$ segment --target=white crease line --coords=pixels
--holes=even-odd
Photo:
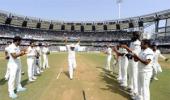
[[[59,77],[62,72],[62,68],[61,67],[60,71],[57,76],[57,79],[59,79]]]

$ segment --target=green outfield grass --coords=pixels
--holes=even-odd
[[[87,100],[127,100],[129,97],[125,92],[120,90],[117,81],[116,83],[116,79],[117,67],[114,71],[114,73],[106,72],[103,69],[105,64],[106,58],[107,57],[103,54],[97,53],[78,53],[77,58],[78,68],[78,72],[76,72],[76,78],[72,81],[71,82],[67,76],[67,54],[65,53],[52,53],[49,57],[50,68],[45,70],[38,78],[36,82],[32,83],[27,83],[28,79],[27,76],[27,72],[26,57],[22,57],[22,62],[23,70],[25,73],[25,75],[22,75],[22,85],[27,88],[27,91],[19,93],[16,93],[20,96],[16,99],[19,100],[85,100],[83,99],[82,90],[84,90],[85,91]],[[151,100],[169,100],[170,98],[170,61],[166,62],[163,61],[163,60],[159,60],[163,68],[163,72],[159,74],[158,79],[159,77],[159,81],[153,81],[151,84]],[[11,100],[8,96],[7,87],[7,82],[3,80],[5,74],[6,68],[6,59],[5,61],[2,53],[0,53],[0,100]],[[63,68],[63,72],[58,80],[56,78],[61,69],[62,68]],[[169,57],[170,57],[170,55],[165,55]]]

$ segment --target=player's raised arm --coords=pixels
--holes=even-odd
[[[67,41],[68,41],[67,37],[64,37],[64,41],[65,45],[67,45]]]
[[[79,36],[77,43],[75,44],[80,44],[80,38]]]

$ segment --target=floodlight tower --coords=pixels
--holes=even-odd
[[[121,16],[121,4],[123,0],[116,0],[116,2],[118,5],[118,17],[120,20]]]

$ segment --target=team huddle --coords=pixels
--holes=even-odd
[[[162,70],[160,65],[158,62],[158,57],[162,57],[165,61],[169,60],[161,54],[160,50],[157,49],[157,45],[155,42],[151,42],[150,40],[145,39],[141,41],[140,40],[140,35],[136,32],[134,32],[129,47],[127,43],[121,42],[119,45],[115,46],[112,49],[109,45],[105,53],[108,55],[107,58],[106,70],[110,70],[110,69],[112,54],[114,51],[114,57],[116,53],[116,59],[118,63],[119,68],[118,77],[117,79],[120,84],[121,88],[122,88],[129,91],[132,99],[137,100],[150,100],[150,91],[149,87],[151,79],[158,80],[157,76]]]
[[[110,45],[107,46],[107,50],[105,52],[107,55],[107,60],[105,69],[111,71],[111,61],[113,54],[115,59],[113,63],[114,67],[116,66],[117,62],[119,67],[117,79],[123,89],[128,89],[132,97],[132,99],[139,100],[150,100],[150,92],[149,88],[150,82],[152,78],[158,81],[157,74],[162,71],[161,67],[158,62],[158,57],[162,58],[166,61],[169,59],[160,54],[162,53],[157,49],[157,45],[156,43],[152,43],[148,40],[140,40],[140,35],[136,32],[134,32],[131,41],[130,45],[129,47],[127,43],[122,42],[121,41],[119,45],[113,47]],[[17,92],[24,91],[27,89],[21,86],[21,72],[22,74],[21,65],[21,61],[20,57],[25,55],[27,56],[28,78],[29,82],[33,82],[37,79],[36,75],[38,75],[42,73],[44,69],[49,68],[48,60],[48,56],[50,53],[50,51],[48,47],[48,44],[42,45],[43,44],[39,43],[36,45],[34,41],[31,41],[29,46],[26,48],[20,49],[21,38],[17,36],[13,38],[13,42],[8,42],[8,46],[5,49],[5,53],[7,61],[8,59],[7,67],[7,71],[5,77],[6,80],[8,80],[8,87],[9,97],[14,98],[12,99],[17,98],[17,94],[14,91],[16,87]],[[68,67],[69,77],[72,81],[74,75],[74,71],[75,71],[77,65],[76,62],[76,50],[77,52],[80,45],[80,40],[79,38],[77,43],[68,44],[67,42],[68,38],[65,38],[65,45],[68,52]],[[42,63],[43,60],[43,65]]]

